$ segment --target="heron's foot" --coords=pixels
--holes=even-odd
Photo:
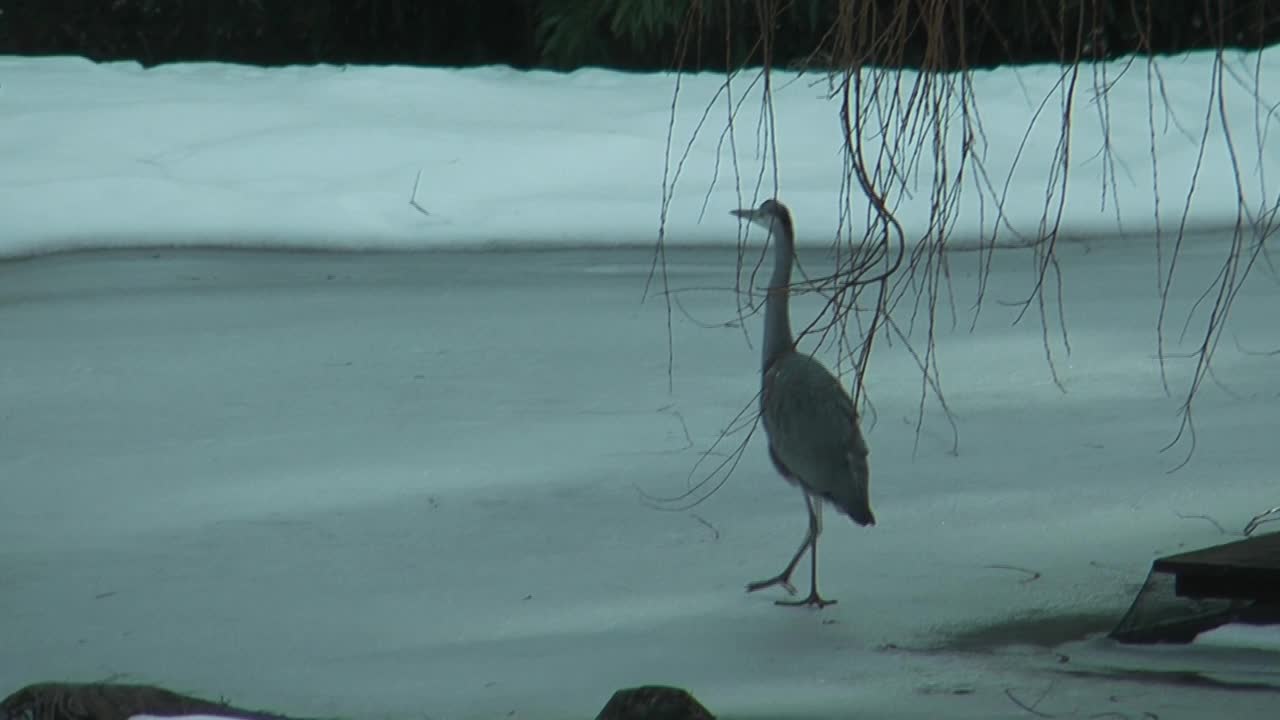
[[[806,598],[798,600],[778,600],[774,603],[781,606],[798,607],[802,607],[806,606],[821,609],[827,606],[836,604],[839,601],[832,599],[830,600],[822,598],[814,587]]]
[[[780,586],[786,590],[789,595],[795,595],[797,591],[795,587],[789,581],[790,573],[784,573],[769,579],[752,582],[746,586],[746,591],[749,593],[775,586]]]

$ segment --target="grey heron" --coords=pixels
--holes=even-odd
[[[776,576],[746,585],[749,593],[779,584],[793,596],[796,591],[789,578],[805,552],[809,551],[811,563],[811,590],[805,599],[776,601],[780,605],[824,607],[837,601],[823,599],[817,589],[817,542],[822,530],[822,502],[829,502],[861,526],[875,525],[869,499],[868,449],[861,432],[854,403],[838,379],[822,364],[809,355],[797,351],[789,320],[789,292],[794,253],[794,227],[789,210],[780,202],[768,198],[757,208],[732,210],[731,214],[766,229],[774,241],[774,267],[766,298],[762,366],[761,416],[773,465],[785,480],[799,487],[804,495],[809,523],[804,540],[784,570]]]

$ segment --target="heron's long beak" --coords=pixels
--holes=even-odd
[[[755,219],[757,211],[754,209],[735,209],[730,211],[730,214],[743,219],[750,221]]]

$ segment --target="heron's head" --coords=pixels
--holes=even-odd
[[[746,220],[767,230],[771,233],[785,231],[789,237],[792,232],[792,221],[788,208],[780,202],[772,198],[764,200],[758,208],[750,209],[738,209],[729,211],[732,215]]]

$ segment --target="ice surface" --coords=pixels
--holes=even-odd
[[[941,371],[962,430],[958,456],[936,413],[912,453],[919,378],[902,348],[883,346],[873,361],[875,416],[866,427],[874,464],[875,530],[829,520],[821,552],[824,591],[841,602],[821,612],[774,607],[771,594],[744,595],[742,584],[777,571],[804,532],[802,500],[773,473],[757,441],[731,482],[691,512],[657,512],[637,496],[682,491],[692,462],[755,391],[755,358],[736,327],[708,330],[676,314],[673,389],[668,393],[663,305],[639,302],[648,254],[621,250],[550,253],[351,255],[162,251],[55,256],[8,266],[0,295],[5,502],[0,534],[4,571],[0,687],[47,679],[126,678],[309,716],[590,717],[617,687],[646,683],[681,684],[728,717],[1016,717],[1022,712],[1006,693],[1050,713],[1119,711],[1191,718],[1210,704],[1254,718],[1269,696],[1204,687],[1150,686],[1115,674],[1153,666],[1152,656],[1083,639],[1106,631],[1123,612],[1155,555],[1219,542],[1219,530],[1186,514],[1244,519],[1274,486],[1266,433],[1276,417],[1271,360],[1224,348],[1220,366],[1233,394],[1208,386],[1200,405],[1200,446],[1187,469],[1166,475],[1177,399],[1162,396],[1149,338],[1151,293],[1129,280],[1149,266],[1145,249],[1067,246],[1064,254],[1074,353],[1060,365],[1066,395],[1047,381],[1038,329],[1008,325],[1016,309],[992,304],[976,332],[944,330],[939,340]],[[730,287],[733,251],[680,251],[670,257],[679,288]],[[724,291],[688,293],[684,307],[703,324],[734,320],[734,295]],[[991,288],[1004,300],[1026,291],[1025,257],[998,256]],[[1275,284],[1250,283],[1239,320],[1265,335]],[[1184,649],[1153,656],[1176,671],[1196,671],[1201,656]],[[971,283],[978,256],[957,255],[956,282]],[[1256,660],[1227,667],[1277,679]],[[813,312],[815,300],[800,297],[796,313]]]

